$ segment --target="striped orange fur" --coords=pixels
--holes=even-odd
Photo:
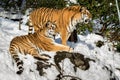
[[[23,65],[23,61],[21,60],[20,59],[18,55],[18,53],[20,53],[29,54],[38,59],[41,59],[46,60],[50,58],[46,56],[43,56],[40,54],[38,49],[44,50],[47,51],[72,51],[72,48],[71,48],[67,46],[63,46],[65,45],[55,43],[53,38],[56,33],[55,31],[56,27],[57,26],[53,23],[49,21],[45,24],[44,25],[44,29],[43,29],[39,31],[39,30],[33,34],[28,35],[18,36],[12,39],[12,41],[11,41],[9,50],[11,55],[12,55],[12,57],[15,61],[17,65],[19,70],[18,69],[17,74],[21,74],[23,71],[24,70]]]
[[[64,45],[66,45],[66,43],[69,37],[73,31],[73,30],[77,28],[74,26],[78,23],[88,23],[91,19],[92,17],[90,12],[84,7],[78,6],[80,5],[74,5],[76,6],[72,6],[66,7],[62,9],[57,9],[42,7],[38,9],[37,9],[30,13],[29,20],[29,34],[33,33],[31,32],[33,29],[34,26],[34,32],[36,32],[38,30],[44,28],[39,25],[45,24],[43,23],[49,20],[52,21],[56,21],[57,28],[56,31],[60,34],[62,43]]]

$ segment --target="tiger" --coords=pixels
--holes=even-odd
[[[41,51],[39,50],[48,51],[68,51],[70,52],[74,50],[68,46],[67,46],[60,44],[56,43],[54,39],[53,38],[56,33],[56,24],[54,24],[54,22],[47,21],[44,25],[40,25],[44,27],[43,29],[39,30],[38,31],[34,33],[29,35],[25,35],[17,36],[12,39],[10,43],[9,51],[13,59],[17,65],[17,66],[19,70],[15,73],[20,74],[24,71],[23,65],[23,61],[21,60],[20,59],[18,53],[25,54],[23,55],[29,54],[33,56],[35,58],[41,60],[47,60],[51,57],[45,55],[41,55],[39,52]]]
[[[56,23],[57,27],[56,32],[60,34],[61,42],[63,45],[67,45],[67,41],[72,32],[76,29],[76,24],[81,23],[87,24],[87,23],[91,21],[92,17],[91,13],[84,7],[83,7],[79,5],[73,5],[75,6],[71,6],[60,9],[56,9],[52,8],[43,7],[33,10],[29,15],[28,23],[29,27],[29,29],[28,34],[32,34],[32,33],[37,31],[38,30],[44,28],[39,25],[41,25],[48,20],[52,21],[56,21]]]

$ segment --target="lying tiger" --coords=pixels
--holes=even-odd
[[[55,31],[56,27],[56,25],[52,22],[48,21],[48,23],[47,21],[45,25],[44,23],[44,29],[43,29],[40,31],[38,31],[33,34],[21,36],[18,36],[14,38],[13,39],[10,44],[10,48],[9,49],[10,53],[12,56],[12,57],[15,61],[19,70],[18,69],[17,74],[21,74],[22,73],[24,69],[23,68],[23,61],[21,60],[20,59],[18,55],[18,53],[20,53],[29,54],[38,59],[41,59],[46,60],[50,58],[47,56],[41,56],[43,55],[39,54],[39,50],[38,49],[49,51],[70,51],[70,52],[74,50],[68,46],[63,46],[65,45],[55,43],[53,38],[56,33]]]
[[[60,34],[61,40],[63,45],[67,45],[67,41],[72,32],[77,28],[75,27],[77,23],[84,23],[86,24],[91,20],[92,16],[90,12],[84,7],[79,6],[81,5],[74,5],[76,6],[72,6],[66,7],[62,9],[58,9],[50,8],[42,7],[38,9],[37,9],[30,13],[28,22],[29,28],[29,34],[31,34],[34,26],[34,32],[35,32],[40,29],[41,29],[43,28],[39,25],[45,24],[43,23],[49,20],[52,21],[56,21],[56,25],[57,25],[56,31]]]

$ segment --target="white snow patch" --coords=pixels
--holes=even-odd
[[[77,72],[75,72],[73,68],[73,64],[67,59],[63,60],[60,64],[64,71],[62,72],[67,75],[71,75],[79,78],[83,80],[110,80],[110,78],[114,77],[118,80],[120,79],[120,53],[114,51],[112,46],[111,43],[105,42],[105,41],[104,38],[98,35],[92,33],[85,36],[81,35],[78,35],[79,41],[76,43],[69,43],[67,44],[72,45],[73,48],[74,46],[74,52],[77,52],[82,54],[87,58],[93,59],[95,61],[90,61],[89,64],[90,64],[90,68],[89,69],[85,71],[77,68]],[[16,22],[0,17],[0,66],[0,80],[55,80],[56,77],[59,73],[57,69],[53,66],[47,69],[43,69],[46,74],[44,76],[40,76],[38,71],[36,69],[36,61],[32,56],[28,55],[21,55],[21,58],[24,62],[24,70],[23,74],[19,75],[18,75],[15,73],[17,69],[17,68],[9,53],[9,45],[11,40],[16,36],[22,35],[26,35],[28,31],[27,27],[25,24],[25,23],[27,20],[27,16],[24,16],[23,21],[25,21],[25,22],[22,23],[22,30],[19,30],[18,27],[18,22]],[[51,56],[52,57],[49,61],[49,62],[54,63],[54,59],[55,52],[49,52],[45,51],[40,54],[47,54]],[[106,43],[101,47],[96,47],[95,43],[100,40]],[[60,42],[60,38],[58,37],[55,39],[59,42]],[[68,80],[69,80],[69,78],[65,79]]]

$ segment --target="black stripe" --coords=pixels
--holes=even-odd
[[[15,54],[12,54],[13,59],[18,58],[18,55],[17,54],[13,55]]]
[[[20,70],[16,72],[16,73],[20,75],[23,71],[24,70]]]
[[[18,63],[17,61],[17,66],[22,65],[23,65],[23,61],[19,61]]]
[[[20,65],[19,70],[23,70],[23,67],[21,66]]]
[[[15,62],[19,61],[21,59],[17,58],[13,58],[15,59]]]
[[[28,29],[32,31],[34,29]]]

